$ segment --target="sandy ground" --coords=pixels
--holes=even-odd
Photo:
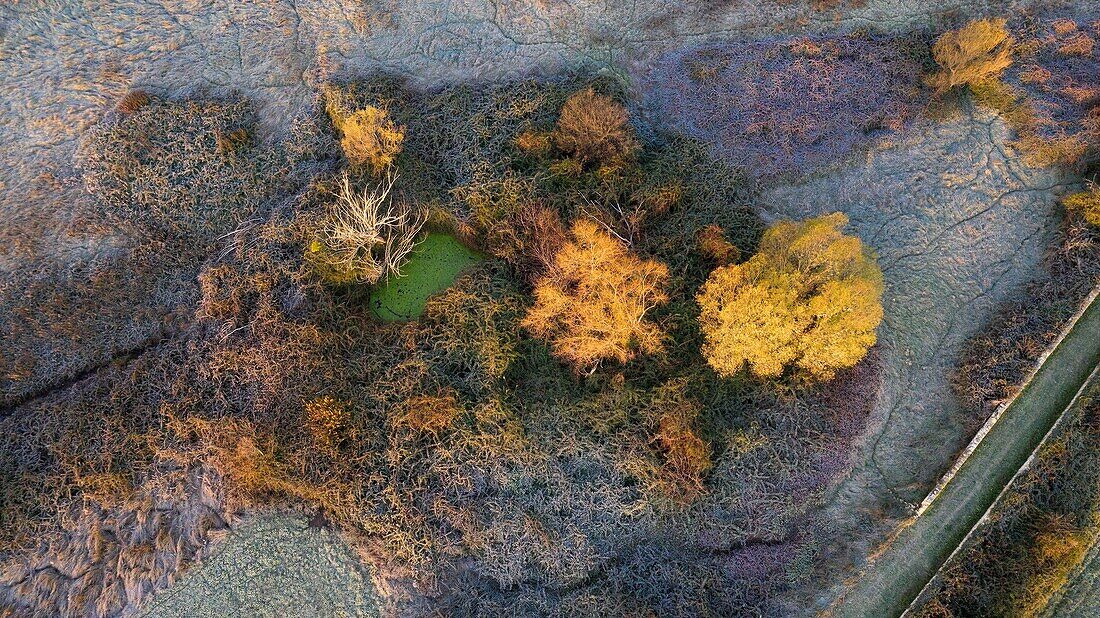
[[[131,87],[171,96],[238,91],[256,101],[267,135],[276,137],[325,76],[392,70],[424,85],[475,78],[489,80],[578,66],[635,67],[672,48],[708,41],[758,37],[781,31],[869,26],[903,30],[927,25],[945,10],[962,7],[969,13],[1003,11],[1010,2],[869,1],[864,9],[814,16],[795,5],[779,9],[756,1],[709,2],[683,6],[648,0],[627,1],[387,0],[367,5],[336,0],[254,3],[186,0],[174,2],[17,2],[0,8],[0,216],[13,225],[39,230],[32,246],[0,252],[0,290],[11,287],[16,272],[103,258],[119,244],[118,239],[66,233],[66,204],[80,197],[71,164],[80,136]],[[771,213],[798,217],[834,210],[848,211],[856,231],[879,252],[887,278],[887,322],[880,335],[888,369],[874,430],[868,435],[855,473],[838,487],[829,509],[847,533],[905,502],[915,503],[964,438],[946,379],[959,344],[982,324],[997,302],[1012,295],[1034,271],[1053,226],[1053,195],[1065,180],[1051,173],[1025,169],[1009,159],[1004,125],[986,114],[970,113],[947,123],[916,126],[898,143],[794,185],[766,190],[765,203]],[[295,614],[324,602],[357,615],[366,596],[354,560],[335,559],[333,546],[292,532],[299,522],[277,520],[232,534],[221,552],[156,599],[151,615],[177,616],[185,608],[207,608],[214,614],[250,614],[268,607]],[[878,532],[848,545],[849,557],[858,564]],[[116,345],[123,350],[135,344],[130,335]]]

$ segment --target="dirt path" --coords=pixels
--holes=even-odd
[[[842,598],[834,614],[838,616],[899,616],[979,520],[1029,457],[1078,392],[1085,386],[1086,380],[1100,361],[1100,350],[1095,335],[1100,331],[1100,303],[1093,302],[1062,342],[1051,354],[1030,383],[1011,405],[952,481],[923,515],[913,520],[867,568],[852,591]]]

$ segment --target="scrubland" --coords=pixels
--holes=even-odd
[[[369,568],[373,593],[346,607],[399,615],[769,615],[808,612],[863,558],[1019,380],[1098,279],[1098,244],[1091,190],[1095,97],[1085,81],[1097,57],[1090,22],[1039,17],[987,23],[973,38],[861,31],[694,44],[661,52],[647,68],[620,72],[596,65],[527,79],[507,76],[429,87],[405,71],[355,71],[320,65],[313,84],[293,87],[299,111],[273,121],[254,95],[165,96],[132,88],[79,133],[71,173],[35,180],[72,199],[55,214],[63,246],[48,246],[37,214],[6,230],[0,352],[0,614],[103,615],[181,607],[169,585],[233,577],[232,555],[212,558],[221,575],[185,575],[216,540],[256,513],[290,513],[340,536]],[[447,235],[477,257],[412,320],[380,321],[371,305],[404,270],[425,234]],[[813,11],[864,11],[857,3],[815,3]],[[1053,196],[1081,190],[1062,217]],[[329,579],[364,593],[358,575]]]

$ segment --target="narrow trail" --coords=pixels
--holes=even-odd
[[[959,548],[988,513],[999,497],[1046,439],[1051,430],[1096,374],[1100,359],[1100,303],[1094,299],[1024,388],[927,510],[901,527],[882,552],[866,567],[853,587],[827,613],[833,616],[898,616],[904,613],[942,566]]]

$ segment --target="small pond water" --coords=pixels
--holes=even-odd
[[[372,314],[385,321],[406,321],[416,319],[424,310],[429,297],[451,286],[464,270],[482,260],[483,256],[463,245],[451,234],[432,232],[427,234],[410,255],[409,260],[402,269],[402,276],[389,278],[381,287],[371,293],[369,304]]]

